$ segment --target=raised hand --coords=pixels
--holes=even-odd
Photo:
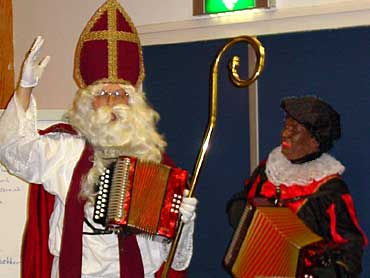
[[[40,35],[35,40],[31,48],[28,53],[23,65],[22,73],[20,82],[20,86],[24,88],[31,88],[35,87],[38,83],[39,79],[41,78],[42,74],[50,59],[50,55],[45,57],[39,62],[37,62],[38,57],[40,53],[44,40]]]

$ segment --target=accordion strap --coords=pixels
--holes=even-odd
[[[84,235],[98,235],[107,234],[111,234],[114,232],[106,229],[100,229],[93,226],[89,220],[85,217],[84,219],[84,223],[93,231],[91,232],[83,232]]]

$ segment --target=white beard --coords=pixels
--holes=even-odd
[[[138,157],[138,158],[158,162],[160,161],[163,148],[161,148],[162,140],[161,136],[157,133],[155,129],[148,126],[131,107],[124,105],[120,105],[112,108],[106,106],[91,112],[90,119],[83,128],[78,128],[86,138],[94,147],[95,151],[101,152],[103,156],[116,157],[119,155],[126,155]]]
[[[136,92],[130,92],[136,96],[135,102],[129,105],[122,104],[113,107],[105,106],[96,110],[92,109],[92,98],[90,94],[85,95],[81,94],[77,99],[72,110],[68,112],[67,118],[71,125],[83,135],[94,148],[94,164],[82,186],[81,191],[81,197],[93,201],[95,194],[95,183],[104,170],[109,159],[116,158],[123,155],[128,156],[134,156],[140,159],[152,161],[158,163],[161,161],[166,143],[162,137],[157,131],[155,126],[159,116],[149,105],[147,105],[143,96]]]

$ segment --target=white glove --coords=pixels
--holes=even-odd
[[[190,222],[195,220],[196,216],[196,212],[195,212],[197,205],[198,201],[196,198],[192,197],[191,198],[187,197],[189,193],[189,190],[185,189],[183,195],[183,197],[181,205],[179,209],[179,210],[181,214],[181,219],[184,224],[186,224]]]
[[[28,53],[26,58],[23,64],[23,68],[20,83],[20,87],[26,88],[35,87],[38,83],[39,79],[40,79],[42,74],[50,59],[50,55],[45,57],[38,63],[36,61],[39,55],[42,46],[45,40],[40,36],[38,36],[32,46]]]

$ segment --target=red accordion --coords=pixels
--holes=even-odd
[[[173,238],[179,215],[179,208],[181,204],[183,192],[186,186],[188,171],[178,168],[170,167],[166,165],[147,161],[142,161],[133,157],[119,157],[112,167],[108,169],[101,175],[98,187],[98,194],[96,198],[94,213],[94,222],[99,223],[106,227],[108,230],[117,231],[127,227],[152,235],[160,235],[169,238]]]
[[[317,254],[317,250],[321,248],[322,238],[314,233],[288,208],[284,207],[258,206],[247,204],[237,228],[234,233],[233,237],[226,254],[224,261],[225,266],[229,269],[235,278],[276,277],[305,277],[306,269],[301,268],[306,266],[306,261]]]

